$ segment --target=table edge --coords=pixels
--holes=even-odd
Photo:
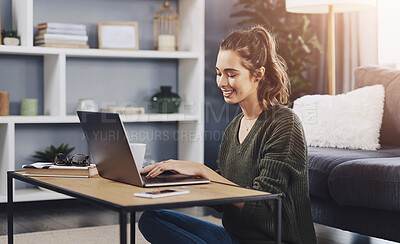
[[[17,174],[16,172],[23,172],[23,170],[19,171],[7,171],[7,176],[24,182],[48,189],[58,193],[77,198],[77,199],[96,204],[101,204],[101,205],[116,211],[141,211],[150,209],[169,208],[177,208],[184,207],[201,206],[214,205],[239,202],[247,201],[270,200],[281,198],[283,194],[274,194],[260,191],[260,193],[264,193],[263,195],[242,197],[237,197],[220,199],[216,199],[200,200],[184,202],[166,203],[161,203],[149,205],[131,206],[125,206],[117,204],[101,199],[93,197],[77,192],[69,190],[56,186],[43,182],[39,181],[28,176],[25,176],[21,174]],[[243,188],[245,187],[231,185],[229,186]],[[218,182],[213,182],[219,184],[225,184]]]

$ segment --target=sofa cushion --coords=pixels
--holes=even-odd
[[[328,148],[310,147],[308,148],[309,188],[310,195],[320,197],[326,199],[332,199],[328,186],[328,177],[334,168],[343,163],[351,160],[369,158],[400,157],[400,148],[392,146],[382,145],[381,149],[374,151],[352,150],[346,149]]]
[[[400,70],[396,69],[384,68],[376,66],[361,66],[355,70],[355,88],[358,88],[378,84],[382,84],[385,88],[385,100],[384,111],[381,130],[380,142],[381,144],[396,145],[400,146],[400,74]]]
[[[328,179],[328,184],[330,192],[334,200],[341,206],[356,206],[386,210],[396,211],[400,211],[400,157],[394,157],[390,158],[377,158],[359,159],[346,162],[339,165],[333,169]]]
[[[304,96],[295,100],[293,109],[301,120],[303,125],[306,139],[308,146],[321,147],[328,147],[353,149],[374,150],[380,148],[379,140],[384,106],[384,86],[380,84],[376,85],[364,87],[342,94],[334,96],[330,95],[310,95]]]

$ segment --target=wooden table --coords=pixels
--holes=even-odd
[[[281,194],[272,194],[265,192],[248,189],[236,186],[212,182],[207,184],[179,186],[190,191],[190,194],[154,199],[150,199],[134,197],[134,193],[160,189],[170,188],[172,187],[165,187],[143,188],[106,179],[101,177],[85,178],[36,177],[23,176],[23,171],[9,171],[7,174],[7,194],[8,202],[7,206],[8,216],[8,243],[13,244],[13,179],[19,180],[28,183],[70,196],[97,205],[119,212],[120,230],[120,243],[124,244],[127,243],[127,214],[130,213],[131,225],[131,243],[135,243],[135,212],[151,209],[170,208],[225,204],[240,202],[264,200],[272,200],[276,201],[276,209],[274,218],[275,224],[275,234],[274,232],[275,243],[281,243],[281,215],[282,209]]]

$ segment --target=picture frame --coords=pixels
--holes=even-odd
[[[99,49],[109,49],[130,50],[139,50],[138,22],[98,22],[98,39]]]

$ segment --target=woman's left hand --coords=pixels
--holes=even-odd
[[[140,171],[141,174],[147,174],[145,178],[153,178],[166,171],[170,171],[181,174],[190,175],[200,175],[202,164],[194,162],[189,161],[175,160],[170,159],[170,160],[161,161],[161,162],[151,165],[149,165],[142,169]]]

